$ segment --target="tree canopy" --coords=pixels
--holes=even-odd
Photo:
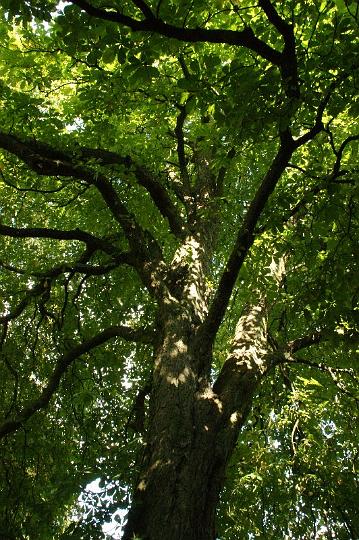
[[[348,0],[269,1],[203,0],[72,0],[61,4],[52,0],[2,0],[0,11],[0,180],[1,372],[0,537],[6,539],[105,539],[102,527],[117,509],[129,509],[143,479],[164,456],[155,461],[156,445],[176,445],[184,454],[172,458],[177,471],[189,466],[196,433],[216,431],[216,442],[207,453],[217,453],[225,476],[217,509],[216,536],[222,540],[240,539],[359,538],[358,282],[358,100],[358,3]],[[215,404],[221,426],[202,420],[196,402]],[[86,491],[87,484],[100,478],[101,495]],[[155,434],[157,424],[161,425],[163,440]]]

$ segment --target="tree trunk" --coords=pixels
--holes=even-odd
[[[183,313],[178,313],[167,319],[163,341],[155,361],[153,388],[151,395],[147,441],[141,474],[133,496],[132,507],[129,513],[124,539],[129,540],[138,537],[144,540],[212,540],[216,539],[215,516],[220,493],[224,483],[226,466],[234,448],[240,429],[249,413],[254,393],[264,372],[262,359],[266,358],[261,346],[264,338],[262,326],[258,318],[263,318],[263,308],[253,308],[240,319],[229,356],[214,387],[201,373],[203,359],[198,357],[202,345],[196,339],[196,332],[191,329],[191,320]]]

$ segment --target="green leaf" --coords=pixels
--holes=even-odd
[[[111,64],[116,60],[118,53],[119,52],[114,49],[110,48],[107,48],[104,52],[102,56],[102,61],[106,64]]]

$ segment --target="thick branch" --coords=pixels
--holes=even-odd
[[[311,333],[291,341],[287,344],[286,348],[291,354],[315,344],[317,344],[324,339],[323,331],[318,331]]]
[[[161,19],[147,16],[144,20],[138,20],[118,12],[95,7],[85,0],[71,0],[71,3],[76,5],[91,16],[114,22],[128,27],[133,31],[151,32],[182,41],[189,42],[206,42],[242,46],[247,48],[258,54],[265,59],[276,65],[280,66],[282,57],[281,53],[271,47],[256,37],[252,29],[247,27],[240,31],[213,29],[194,28],[190,29],[177,26],[163,22]]]
[[[258,0],[258,5],[262,8],[271,24],[278,30],[285,40],[291,40],[291,33],[290,31],[291,27],[278,13],[271,2],[268,0]]]
[[[44,238],[60,240],[77,240],[85,243],[89,249],[97,250],[101,250],[108,254],[112,255],[116,252],[116,248],[107,241],[96,237],[86,232],[79,229],[69,230],[63,230],[48,228],[20,228],[12,227],[0,224],[0,235],[13,237],[14,238]]]
[[[290,98],[299,98],[300,94],[296,53],[295,48],[295,38],[293,28],[294,27],[281,17],[270,0],[259,0],[258,3],[265,13],[269,21],[278,31],[282,36],[284,40],[284,48],[282,54],[281,69],[281,73],[286,93]]]
[[[287,343],[283,351],[287,351],[289,360],[292,360],[291,355],[303,349],[322,342],[329,340],[330,336],[330,329],[324,328],[324,329],[307,334]],[[342,333],[343,334],[337,333],[334,334],[337,340],[344,342],[356,344],[358,343],[359,335],[358,331],[353,330]],[[334,331],[332,331],[333,336]]]
[[[243,424],[250,409],[254,393],[264,376],[274,366],[273,357],[268,349],[267,334],[266,309],[264,301],[260,301],[257,306],[247,306],[237,325],[231,349],[218,377],[213,386],[213,390],[220,400],[223,411],[223,420],[226,424],[230,434],[234,428],[238,429]]]
[[[139,255],[139,264],[137,268],[143,277],[144,260],[158,260],[161,256],[161,249],[155,240],[148,231],[144,231],[138,224],[132,215],[121,201],[116,191],[109,180],[103,175],[84,167],[77,165],[70,156],[46,144],[28,140],[24,141],[14,136],[0,131],[0,147],[17,156],[39,175],[58,176],[65,176],[84,181],[88,184],[96,187],[116,220],[121,226],[133,251]],[[149,250],[152,255],[149,257]]]
[[[0,131],[0,147],[16,156],[29,166],[28,167],[40,175],[73,177],[72,178],[84,181],[89,184],[97,187],[116,220],[120,223],[126,233],[131,237],[133,236],[133,230],[136,229],[133,222],[133,218],[126,208],[119,199],[117,193],[110,183],[104,176],[84,167],[82,167],[73,162],[71,156],[63,152],[53,148],[49,145],[30,140],[21,140],[15,136]]]
[[[247,254],[255,239],[254,230],[269,197],[273,191],[287,165],[294,150],[294,145],[290,136],[286,139],[282,137],[281,145],[266,175],[256,193],[250,205],[241,228],[239,232],[233,249],[231,253],[221,278],[202,331],[213,340],[220,325],[229,302],[230,296],[239,272]],[[213,344],[208,342],[209,345]]]
[[[81,148],[81,156],[88,158],[94,158],[102,165],[118,164],[126,167],[129,173],[133,173],[137,180],[137,182],[147,190],[158,209],[165,218],[167,218],[172,232],[179,237],[183,236],[184,225],[176,208],[165,189],[146,168],[139,165],[129,156],[123,157],[115,152],[99,149]]]
[[[22,275],[39,278],[55,278],[62,274],[67,273],[73,274],[80,273],[87,276],[102,275],[107,274],[122,264],[126,264],[133,265],[133,256],[129,253],[123,253],[118,255],[109,263],[101,265],[90,265],[85,263],[79,262],[73,264],[65,263],[52,268],[34,272],[9,265],[0,260],[0,266],[6,270]]]
[[[119,12],[96,7],[86,0],[72,0],[70,1],[91,16],[114,22],[128,27],[133,31],[151,32],[189,43],[198,42],[218,43],[244,47],[252,51],[280,68],[284,87],[289,98],[298,98],[300,94],[297,69],[297,61],[295,51],[295,41],[293,27],[280,17],[269,0],[263,0],[258,3],[266,14],[269,20],[281,34],[284,39],[284,48],[282,53],[273,48],[263,41],[256,37],[252,29],[248,26],[240,31],[221,29],[189,28],[179,27],[165,22],[155,16],[143,0],[137,0],[133,3],[144,13],[145,19],[138,20]]]
[[[224,316],[236,279],[247,254],[254,241],[256,225],[269,197],[275,188],[282,174],[288,165],[293,152],[298,148],[314,138],[318,133],[324,129],[322,118],[325,109],[333,92],[344,79],[349,75],[345,72],[332,83],[319,104],[314,125],[306,134],[294,140],[289,129],[280,133],[281,145],[264,179],[250,205],[232,251],[230,255],[220,281],[206,320],[201,330],[207,337],[211,336],[206,345],[211,346],[214,338]]]
[[[132,341],[146,343],[154,343],[154,332],[149,329],[134,329],[124,326],[112,326],[90,339],[75,347],[59,358],[53,371],[45,387],[38,398],[24,406],[17,416],[11,419],[6,420],[0,427],[0,438],[16,431],[32,416],[38,411],[46,407],[58,388],[62,377],[74,360],[111,339],[115,337],[120,337],[128,341]]]

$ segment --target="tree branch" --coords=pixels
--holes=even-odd
[[[131,253],[123,253],[116,256],[116,257],[111,263],[100,265],[91,265],[79,262],[72,264],[65,263],[46,270],[33,272],[9,265],[0,260],[0,266],[6,270],[22,275],[26,275],[30,277],[43,278],[55,278],[64,273],[70,273],[72,274],[81,273],[87,276],[96,275],[103,275],[109,273],[120,265],[123,264],[133,265],[133,258]]]
[[[344,140],[340,146],[338,151],[335,152],[336,156],[336,160],[334,165],[333,168],[332,176],[334,177],[338,177],[340,173],[340,167],[343,154],[345,148],[350,142],[354,141],[359,140],[359,134],[349,136]]]
[[[262,8],[266,15],[269,21],[279,32],[283,37],[285,41],[291,39],[291,25],[286,22],[278,13],[270,0],[258,0],[258,5]]]
[[[27,289],[25,296],[19,303],[11,312],[6,315],[0,316],[0,324],[6,324],[10,321],[15,319],[21,315],[24,310],[30,302],[33,297],[44,295],[47,291],[47,287],[48,285],[46,279],[42,279],[36,286],[31,289]]]
[[[132,0],[133,4],[134,4],[138,7],[145,17],[147,19],[154,19],[155,17],[148,5],[142,0]]]
[[[295,47],[295,39],[293,26],[280,16],[270,0],[259,0],[258,4],[264,11],[269,21],[278,31],[282,36],[284,40],[284,46],[280,68],[284,87],[286,93],[289,98],[299,98],[300,96],[297,61]]]
[[[263,378],[274,365],[273,356],[268,349],[267,330],[267,315],[265,302],[261,300],[255,305],[250,305],[245,307],[244,311],[237,324],[230,352],[213,386],[213,390],[220,400],[222,411],[222,419],[230,433],[243,424],[250,410],[254,393]]]
[[[143,342],[141,343],[152,344],[155,339],[155,334],[152,329],[134,329],[124,326],[113,326],[108,328],[94,337],[76,346],[58,359],[54,369],[39,397],[25,405],[16,417],[4,421],[0,427],[0,438],[16,431],[32,416],[38,411],[46,407],[58,388],[62,377],[74,360],[111,339],[115,337],[120,337],[128,341]]]
[[[156,206],[162,215],[167,218],[172,232],[176,236],[181,238],[183,236],[184,224],[175,206],[169,196],[166,190],[154,177],[146,168],[139,165],[129,156],[123,157],[115,152],[99,149],[86,148],[82,147],[80,151],[82,156],[86,158],[95,158],[102,165],[118,164],[124,166],[130,175],[132,171],[139,184],[147,190]]]
[[[109,11],[94,6],[85,0],[71,0],[72,4],[76,5],[91,16],[114,22],[128,27],[133,31],[151,32],[182,41],[189,42],[202,42],[219,43],[246,47],[277,66],[280,66],[282,59],[281,53],[271,47],[256,37],[252,29],[247,27],[240,31],[221,29],[184,28],[163,22],[161,19],[152,16],[140,21],[117,11]]]
[[[0,131],[0,147],[15,155],[39,175],[56,176],[64,176],[82,180],[97,188],[116,221],[120,224],[134,253],[138,253],[138,262],[136,267],[148,287],[151,283],[144,273],[144,263],[150,260],[158,262],[162,258],[161,248],[149,232],[142,229],[132,215],[121,201],[116,191],[109,180],[104,175],[90,169],[80,166],[73,162],[70,156],[46,144],[28,140],[24,141],[12,135]]]
[[[319,343],[321,342],[328,341],[330,336],[330,329],[324,328],[323,329],[308,334],[300,337],[287,343],[283,350],[287,352],[287,356],[291,359],[291,355],[303,349]],[[352,330],[341,334],[337,333],[335,334],[337,339],[341,341],[357,343],[358,342],[359,334],[356,330]]]
[[[92,243],[74,264],[64,263],[49,269],[45,269],[37,271],[29,271],[7,264],[0,260],[0,267],[12,272],[19,274],[38,278],[38,282],[32,289],[27,289],[24,297],[13,310],[6,315],[0,316],[0,324],[4,324],[19,317],[34,297],[49,295],[51,287],[51,280],[55,279],[65,273],[75,274],[76,273],[81,273],[87,276],[94,275],[103,275],[113,270],[122,264],[126,264],[135,267],[136,257],[130,252],[121,252],[109,244],[109,248],[108,252],[111,256],[111,262],[103,265],[89,265],[88,262],[96,249]],[[11,230],[10,236],[31,237],[37,237],[30,233],[41,231],[39,235],[52,238],[51,233],[54,233],[56,238],[62,238],[64,232],[66,239],[72,239],[72,233],[81,233],[81,240],[85,241],[89,237],[100,242],[100,248],[102,240],[78,230],[72,231],[62,231],[51,229],[17,229],[9,227],[4,227]]]
[[[325,93],[318,106],[318,107],[314,123],[311,129],[306,133],[296,139],[295,140],[296,149],[311,140],[319,133],[324,129],[324,127],[322,119],[324,111],[327,106],[334,91],[343,81],[349,77],[349,73],[346,72],[341,74],[338,78],[331,83],[328,89]]]
[[[77,163],[73,163],[71,156],[46,144],[35,141],[27,140],[21,140],[17,137],[0,131],[0,147],[16,156],[29,166],[34,171],[39,175],[71,177],[77,179],[82,180],[98,189],[114,217],[120,224],[128,237],[132,239],[137,228],[134,222],[133,217],[119,199],[117,193],[107,179],[96,171],[79,166]]]
[[[217,176],[216,182],[215,193],[216,195],[220,195],[222,194],[223,186],[226,174],[227,174],[228,167],[226,166],[222,166],[219,170]],[[235,156],[236,155],[236,151],[234,147],[233,147],[228,151],[227,156],[226,156],[228,160],[232,160]]]
[[[340,170],[341,160],[345,147],[351,142],[355,140],[359,140],[359,135],[354,135],[346,138],[342,143],[338,151],[335,151],[336,159],[332,171],[328,175],[321,179],[320,177],[311,175],[303,168],[294,164],[287,164],[292,168],[296,169],[308,177],[320,181],[319,183],[306,192],[300,201],[296,205],[291,208],[287,214],[283,216],[282,223],[287,223],[292,218],[311,201],[314,196],[323,191],[327,190],[332,183],[355,183],[355,181],[348,179],[349,180],[344,179],[340,182],[338,179],[348,174],[351,171]],[[261,232],[265,231],[265,227],[260,231]]]
[[[175,131],[175,135],[177,140],[177,153],[179,165],[180,175],[182,180],[183,190],[185,194],[189,196],[191,192],[191,188],[189,176],[187,168],[187,162],[185,154],[185,147],[183,129],[184,124],[187,114],[185,105],[180,105],[182,106],[178,106],[180,112],[177,118]]]
[[[211,347],[228,305],[231,294],[239,272],[247,254],[254,241],[256,225],[269,197],[275,188],[282,174],[286,168],[294,151],[314,138],[323,128],[322,116],[332,94],[339,84],[349,76],[346,72],[332,83],[321,102],[318,108],[314,125],[306,134],[294,140],[289,129],[280,132],[280,147],[266,175],[256,193],[249,207],[238,235],[233,249],[229,257],[208,313],[206,320],[200,331],[207,337],[207,346]]]
[[[317,344],[325,339],[323,331],[318,331],[311,333],[291,341],[287,343],[285,349],[291,353],[289,354],[293,354],[298,351],[308,347],[312,345]]]
[[[352,368],[341,368],[328,366],[327,364],[313,362],[306,359],[296,357],[292,360],[297,364],[302,364],[319,370],[326,373],[330,376],[332,380],[339,390],[353,399],[359,404],[359,395],[355,395],[345,387],[345,386],[338,376],[343,375],[347,375],[351,377],[356,386],[358,386],[359,380],[358,376]]]
[[[209,346],[211,346],[217,331],[220,325],[229,302],[230,297],[239,272],[247,254],[253,243],[255,237],[254,233],[256,225],[269,197],[273,191],[288,163],[295,147],[292,138],[288,136],[287,139],[283,137],[278,151],[267,173],[257,191],[249,207],[229,258],[221,278],[215,295],[209,310],[207,318],[201,330],[207,337]]]
[[[100,250],[108,254],[112,255],[118,250],[112,244],[105,240],[96,237],[86,232],[79,229],[69,230],[68,231],[50,228],[20,228],[12,227],[0,224],[0,235],[13,237],[14,238],[44,238],[62,240],[77,240],[85,243],[89,249],[96,250]]]

